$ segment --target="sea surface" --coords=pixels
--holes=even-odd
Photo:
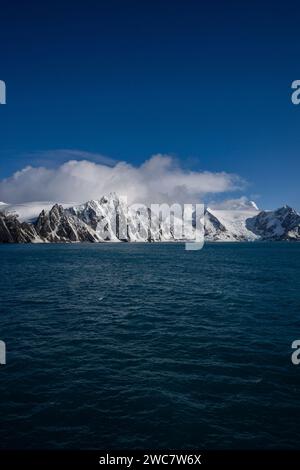
[[[300,337],[300,243],[274,243],[206,244],[202,251],[185,251],[184,244],[125,244],[23,245],[0,246],[0,339],[7,343],[7,364],[0,367],[0,448],[156,449],[300,448],[300,367],[291,363],[291,343]]]

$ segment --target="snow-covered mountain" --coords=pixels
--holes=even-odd
[[[249,230],[256,234],[259,238],[275,240],[300,240],[300,214],[292,208],[287,205],[274,211],[262,211],[256,216],[246,220],[246,225]]]
[[[80,205],[44,203],[34,203],[20,204],[14,206],[2,203],[0,207],[0,243],[84,242],[127,241],[132,242],[147,241],[151,242],[185,240],[192,239],[195,228],[195,222],[191,228],[190,232],[179,236],[182,220],[174,216],[170,224],[170,214],[160,220],[150,207],[141,212],[128,205],[114,193],[97,200],[92,200]],[[232,209],[227,208],[217,209],[208,207],[205,212],[204,223],[205,241],[231,241],[282,240],[300,240],[300,215],[288,205],[274,211],[260,211],[254,203],[248,201]]]
[[[0,203],[0,211],[7,213],[18,215],[19,222],[35,222],[42,211],[42,210],[49,211],[56,203],[55,201],[51,202],[52,201],[43,201],[39,202],[30,202],[19,204],[10,204]],[[68,204],[60,203],[64,208],[68,208],[74,204]]]
[[[256,207],[250,206],[248,208],[228,210],[214,210],[210,208],[207,208],[205,216],[205,237],[207,241],[253,241],[260,238],[257,234],[250,230],[247,223],[248,220],[257,217],[260,212]]]

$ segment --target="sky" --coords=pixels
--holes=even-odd
[[[79,197],[85,198],[120,184],[123,190],[131,188],[137,198],[140,190],[150,197],[152,193],[190,199],[201,198],[204,202],[245,197],[255,200],[259,207],[270,209],[288,204],[300,210],[299,159],[300,137],[300,107],[291,103],[291,82],[300,78],[300,55],[299,2],[236,1],[160,0],[125,0],[18,2],[12,0],[0,2],[0,79],[5,81],[7,89],[7,105],[0,105],[0,201],[15,202],[61,198],[72,200]]]

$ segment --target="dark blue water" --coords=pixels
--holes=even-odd
[[[285,448],[300,447],[300,368],[291,364],[291,342],[300,337],[300,244],[277,243],[253,244],[207,244],[202,251],[187,252],[182,244],[133,244],[0,246],[0,338],[7,343],[7,366],[0,366],[0,447],[5,448],[202,448]]]

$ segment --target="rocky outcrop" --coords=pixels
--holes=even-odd
[[[72,215],[61,206],[56,204],[50,211],[42,211],[35,224],[35,229],[41,239],[48,242],[96,242],[103,241],[93,229],[78,218]]]
[[[255,217],[248,219],[246,223],[249,230],[250,230],[264,240],[286,240],[291,241],[296,240],[300,240],[300,215],[292,208],[288,206],[285,206],[274,211],[262,211]]]
[[[230,238],[230,234],[227,231],[225,226],[219,221],[217,217],[212,214],[208,209],[205,214],[205,236],[206,238],[211,240],[212,241],[216,241],[223,237],[224,238],[225,237]]]
[[[18,219],[17,215],[13,214],[6,214],[0,211],[0,243],[30,243],[35,242],[40,240],[34,226],[31,224],[24,222],[21,223]]]

